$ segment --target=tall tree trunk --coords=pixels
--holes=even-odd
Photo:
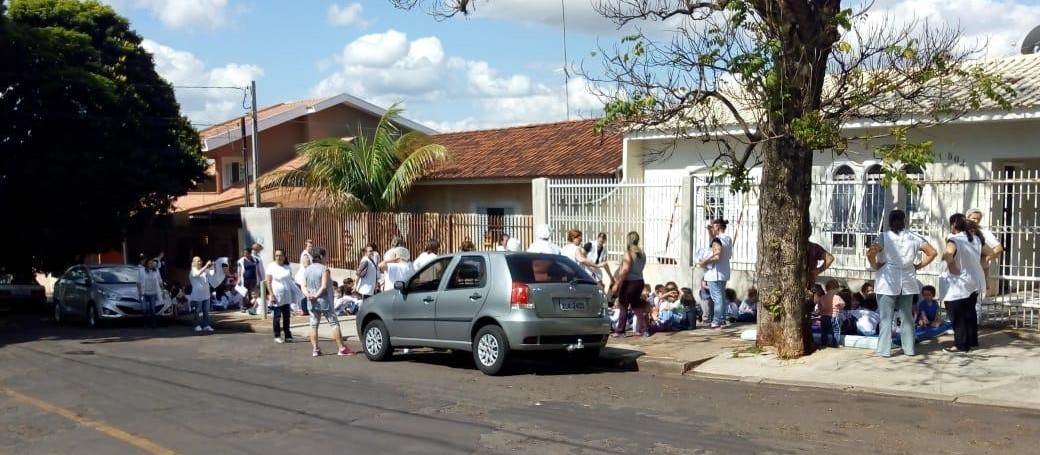
[[[763,308],[758,317],[757,343],[761,346],[774,346],[781,358],[796,358],[812,352],[812,341],[808,323],[808,305],[806,258],[808,237],[810,233],[809,214],[811,187],[812,151],[803,148],[791,137],[770,142],[764,150],[760,195],[757,273]]]

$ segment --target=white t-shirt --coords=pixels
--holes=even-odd
[[[591,243],[591,249],[587,254],[587,258],[597,264],[605,262],[608,256],[608,252],[604,244],[602,247],[596,240]],[[597,280],[601,282],[603,281],[603,269],[599,267],[590,268],[590,271]]]
[[[364,276],[358,276],[356,280],[356,291],[363,296],[372,296],[375,292],[379,275],[378,265],[376,261],[370,257],[362,258],[361,266],[359,266],[359,271],[363,267],[367,267]]]
[[[708,265],[703,279],[706,281],[728,281],[730,274],[730,261],[732,254],[732,238],[725,233],[721,233],[711,242],[713,243],[717,240],[721,245],[721,251],[719,260]]]
[[[558,246],[547,240],[537,239],[530,246],[527,251],[533,253],[556,254],[561,254],[561,250]]]
[[[295,277],[295,282],[301,286],[301,287],[306,285],[304,274],[304,270],[313,262],[313,256],[305,249],[300,253],[299,264]]]
[[[948,266],[944,260],[940,278],[940,295],[943,300],[948,301],[965,299],[977,292],[981,295],[985,294],[986,284],[983,270],[981,266],[981,240],[974,236],[970,242],[964,232],[948,235],[947,240],[954,242],[956,249],[954,260],[960,273],[956,275],[949,273]]]
[[[980,228],[980,232],[982,233],[983,243],[984,245],[990,247],[988,248],[994,249],[1001,244],[992,232],[992,231],[987,228]]]
[[[191,287],[191,291],[188,297],[189,301],[200,302],[205,301],[210,299],[210,288],[207,275],[208,275],[207,271],[192,268],[192,269],[189,273],[189,282]]]
[[[413,268],[417,271],[437,257],[437,254],[429,252],[422,252],[413,262]]]
[[[297,285],[292,275],[290,265],[283,265],[276,262],[271,262],[266,268],[265,280],[268,275],[272,280],[272,290],[276,302],[278,306],[291,304],[303,300],[303,294]]]
[[[407,282],[411,277],[414,272],[413,264],[410,262],[395,262],[386,264],[387,270],[387,278],[384,282],[383,291],[394,290],[394,283],[398,281]]]
[[[878,325],[880,321],[880,317],[878,313],[873,311],[862,309],[858,309],[856,310],[849,310],[847,313],[856,319],[856,326],[860,333],[876,333]]]
[[[914,266],[918,252],[928,242],[924,237],[908,230],[904,230],[897,234],[888,229],[879,238],[882,249],[877,258],[879,266],[876,276],[875,292],[879,295],[887,295],[894,296],[919,294],[920,290]]]

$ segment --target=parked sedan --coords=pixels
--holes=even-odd
[[[46,302],[45,288],[37,282],[34,276],[28,274],[24,275],[5,274],[0,274],[0,306],[14,308],[26,308],[41,309]]]
[[[512,351],[567,350],[595,356],[606,343],[609,333],[606,298],[594,279],[573,261],[563,256],[529,253],[497,252],[464,252],[437,258],[419,270],[406,282],[396,282],[394,290],[375,295],[363,303],[356,322],[366,356],[373,361],[389,359],[395,347],[432,347],[471,352],[478,369],[489,375],[499,374],[507,364]]]
[[[137,281],[138,277],[138,267],[129,265],[113,264],[100,264],[98,265],[77,265],[68,269],[55,284],[53,313],[56,321],[63,322],[70,318],[79,318],[85,321],[87,325],[93,327],[103,320],[111,320],[140,317],[142,313],[142,303],[138,297]],[[156,304],[155,313],[160,316],[172,316],[174,307],[172,300],[165,294]]]

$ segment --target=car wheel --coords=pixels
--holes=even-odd
[[[392,354],[393,350],[386,327],[382,320],[376,319],[366,324],[363,331],[362,342],[366,357],[370,360],[375,361],[386,361]]]
[[[63,324],[65,321],[64,314],[64,310],[59,300],[55,300],[53,307],[53,318],[55,323],[59,324]]]
[[[502,328],[496,325],[487,325],[479,329],[473,341],[473,358],[479,370],[488,375],[498,375],[503,373],[509,356],[509,348],[508,341]]]
[[[98,316],[97,307],[95,303],[89,303],[87,306],[86,323],[87,327],[91,328],[95,328],[99,327],[99,320]]]

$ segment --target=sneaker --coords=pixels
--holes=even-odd
[[[322,355],[321,350],[319,349],[314,349],[312,352],[312,357],[318,357]]]
[[[711,329],[717,329],[721,328],[721,325],[714,323],[713,323],[709,325],[710,330]]]
[[[286,343],[291,343],[293,342],[293,338],[291,337],[287,337],[286,339],[285,337],[283,341]]]
[[[194,327],[194,332],[201,332],[203,331],[202,327],[197,325],[197,326]]]
[[[275,343],[280,344],[284,343],[284,341],[283,339],[279,337],[275,337],[274,340]]]
[[[348,347],[345,346],[337,352],[338,357],[339,356],[353,356],[356,354]]]
[[[207,325],[202,329],[207,332],[212,332],[215,330],[212,327]]]
[[[646,331],[642,333],[642,335],[644,338],[648,338],[651,337],[651,333],[648,331]]]

